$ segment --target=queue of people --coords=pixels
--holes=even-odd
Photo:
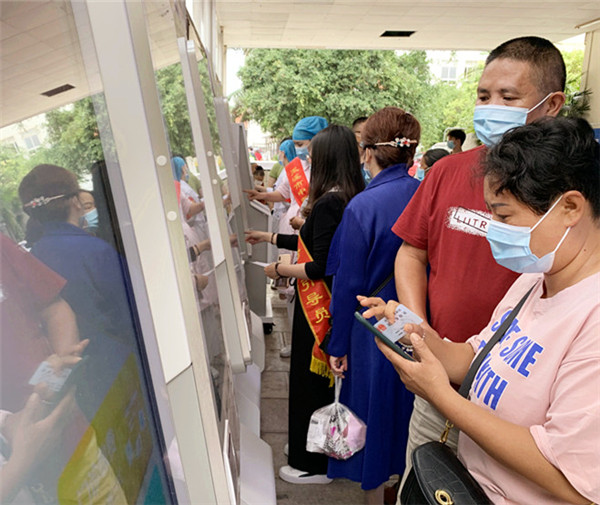
[[[521,37],[503,43],[489,54],[478,86],[474,116],[475,132],[484,146],[464,151],[464,131],[449,131],[447,149],[434,149],[424,154],[417,179],[409,176],[420,134],[419,120],[398,107],[387,107],[353,124],[360,146],[331,134],[345,127],[331,125],[313,139],[301,164],[313,164],[307,199],[299,204],[307,219],[297,236],[247,230],[247,242],[263,241],[300,251],[296,265],[270,264],[264,270],[269,278],[296,278],[290,378],[288,463],[278,473],[287,482],[321,484],[342,477],[361,483],[367,503],[384,503],[384,484],[394,475],[400,475],[399,489],[410,473],[414,448],[440,438],[446,427],[447,443],[494,504],[549,503],[600,503],[600,398],[597,387],[600,368],[600,149],[587,122],[557,117],[564,103],[565,68],[562,56],[552,43],[539,37]],[[340,400],[367,424],[366,446],[344,462],[305,452],[309,414],[333,400],[329,374],[343,377]],[[364,317],[393,321],[400,302],[423,321],[407,326],[401,345],[413,349],[411,362],[378,341],[353,317],[355,310],[367,307]],[[508,330],[485,357],[466,398],[456,393],[472,361],[526,293],[530,292]],[[371,178],[366,190],[353,182],[361,175],[361,162]],[[249,199],[258,198],[258,190],[247,190]]]
[[[267,278],[292,280],[288,296],[292,325],[287,460],[278,477],[293,484],[327,484],[339,477],[361,483],[367,504],[384,504],[386,481],[399,475],[396,493],[410,477],[414,449],[445,434],[444,443],[454,452],[493,504],[591,504],[600,502],[600,396],[597,391],[600,362],[600,148],[586,120],[557,118],[565,100],[565,64],[555,45],[540,37],[521,37],[503,43],[489,54],[477,90],[473,127],[483,146],[465,151],[465,132],[454,129],[447,133],[447,149],[431,149],[424,154],[415,178],[410,175],[422,129],[417,117],[391,105],[354,121],[352,129],[316,116],[303,117],[280,147],[280,175],[255,171],[256,186],[245,190],[248,198],[274,204],[279,226],[271,231],[246,230],[248,243],[266,242],[292,255],[292,262],[272,262],[264,268]],[[1,501],[75,502],[92,474],[98,494],[91,503],[127,503],[133,495],[103,432],[102,419],[123,412],[122,429],[134,424],[125,403],[107,406],[101,402],[117,384],[127,390],[126,399],[137,398],[135,419],[139,424],[139,453],[148,461],[151,456],[150,407],[145,403],[142,384],[117,382],[123,369],[131,375],[138,338],[126,263],[112,244],[100,238],[106,233],[105,198],[80,189],[75,175],[60,166],[39,165],[26,175],[18,189],[23,208],[30,217],[29,254],[1,234],[2,312],[2,399],[0,406]],[[220,313],[202,192],[182,157],[174,156],[170,162],[198,305],[204,326],[213,382],[223,380],[217,367],[226,358],[219,338]],[[306,450],[307,435],[313,412],[334,401],[334,377],[343,378],[340,400],[368,425],[364,448],[344,461]],[[356,312],[393,323],[400,303],[423,322],[408,325],[399,345],[413,353],[410,361],[385,345],[354,317]],[[78,385],[61,396],[32,381],[42,361],[58,373],[86,361]],[[506,319],[515,318],[482,360],[466,398],[457,391],[474,361]],[[57,479],[74,452],[87,456],[65,484]]]

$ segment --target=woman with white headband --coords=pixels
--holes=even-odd
[[[365,166],[372,176],[369,186],[352,200],[346,209],[329,254],[327,274],[335,274],[331,301],[332,324],[331,337],[327,348],[333,373],[344,376],[340,401],[356,413],[367,425],[366,446],[347,461],[329,460],[328,477],[343,477],[360,483],[366,494],[367,503],[383,504],[383,484],[394,474],[402,474],[404,467],[404,451],[413,398],[398,379],[393,368],[378,350],[371,334],[354,317],[358,294],[372,293],[384,281],[385,285],[380,295],[385,299],[395,298],[394,282],[390,276],[393,271],[395,254],[402,242],[390,229],[417,189],[419,182],[408,174],[420,136],[420,124],[414,116],[396,107],[387,107],[372,115],[367,121],[362,131]]]

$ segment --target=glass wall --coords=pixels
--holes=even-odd
[[[107,166],[119,166],[101,86],[86,81],[78,33],[68,4],[46,5],[49,17],[58,21],[53,44],[11,44],[15,65],[8,65],[4,58],[2,70],[25,80],[23,62],[35,60],[36,52],[44,51],[47,59],[70,52],[52,74],[29,85],[33,101],[52,82],[70,82],[77,77],[79,84],[52,103],[61,104],[32,119],[45,135],[36,135],[41,144],[34,150],[25,151],[2,145],[0,149],[1,208],[0,313],[0,387],[0,478],[2,503],[74,503],[83,504],[138,503],[157,504],[174,502],[174,493],[165,456],[166,449],[155,405],[155,398],[130,279],[130,265],[124,251],[114,203],[115,195],[107,176]],[[22,28],[20,10],[2,8],[2,27],[10,26],[14,37],[23,40],[32,35]],[[210,288],[210,260],[207,252],[205,261],[194,270],[200,292]],[[28,77],[44,74],[41,60],[38,69],[30,65]],[[207,297],[199,296],[199,306],[214,307]],[[222,350],[216,343],[213,353],[216,357]],[[219,371],[215,366],[215,382],[219,381]]]
[[[241,208],[235,205],[235,200],[239,198],[239,193],[236,198],[230,194],[228,174],[231,173],[231,167],[226,167],[223,154],[223,147],[217,122],[215,103],[214,75],[207,56],[195,30],[191,29],[189,36],[195,50],[195,57],[202,90],[210,134],[210,146],[214,155],[215,164],[220,177],[223,182],[221,186],[223,195],[226,202],[225,208],[227,227],[230,240],[240,299],[244,306],[246,320],[249,325],[248,298],[241,251],[245,236],[243,227],[241,226],[243,222],[237,214],[241,213]]]
[[[188,254],[189,268],[195,290],[196,306],[200,317],[203,335],[192,337],[200,340],[204,337],[207,355],[210,364],[211,380],[220,426],[220,434],[222,442],[224,420],[230,416],[229,411],[233,409],[232,381],[223,336],[222,321],[216,280],[214,259],[203,188],[198,173],[198,162],[194,147],[175,27],[175,19],[171,10],[161,12],[160,16],[154,15],[153,4],[145,5],[147,25],[156,85],[158,90],[161,110],[168,137],[170,153],[170,163],[163,168],[172,175],[172,184],[175,189],[179,206],[179,218]],[[228,202],[225,184],[221,184],[223,196],[221,205],[227,208]],[[237,238],[232,236],[232,245],[237,246]],[[171,192],[172,188],[163,187],[162,192]],[[218,133],[215,128],[214,135],[218,142]]]

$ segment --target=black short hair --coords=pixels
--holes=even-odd
[[[368,118],[367,116],[362,116],[355,119],[352,124],[352,128],[353,128],[358,124],[360,124],[365,122],[369,119]]]
[[[450,154],[446,149],[438,148],[434,148],[428,150],[423,156],[427,167],[430,168],[439,160],[444,157]]]
[[[496,59],[503,58],[526,62],[532,67],[532,79],[542,94],[546,95],[553,92],[564,91],[566,80],[566,69],[563,58],[559,50],[549,40],[539,37],[528,36],[512,39],[503,43],[490,52],[485,62],[486,66]]]
[[[517,199],[539,215],[544,214],[561,195],[570,190],[579,191],[590,204],[593,216],[596,220],[600,219],[600,146],[594,137],[594,133],[588,122],[580,118],[543,118],[530,124],[511,130],[504,134],[501,141],[488,152],[484,167],[484,175],[489,178],[490,187],[498,194],[507,190]]]
[[[464,144],[465,140],[466,140],[466,136],[465,132],[461,129],[451,129],[447,134],[448,137],[451,137],[457,139],[461,141],[461,145]]]

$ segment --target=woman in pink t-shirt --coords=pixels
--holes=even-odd
[[[429,401],[460,430],[459,457],[495,504],[588,504],[600,501],[600,148],[587,121],[561,118],[543,120],[509,131],[489,153],[484,168],[484,197],[493,217],[487,236],[497,263],[522,274],[497,307],[486,329],[463,344],[444,341],[434,332],[415,326],[410,338],[418,361],[409,362],[380,345],[409,389]],[[462,398],[449,383],[461,383],[476,353],[494,333],[501,322],[533,285],[533,290],[504,336],[486,356],[471,386],[469,399]],[[370,311],[391,317],[394,302],[384,309],[380,305]],[[363,305],[379,305],[373,300],[364,300]]]

